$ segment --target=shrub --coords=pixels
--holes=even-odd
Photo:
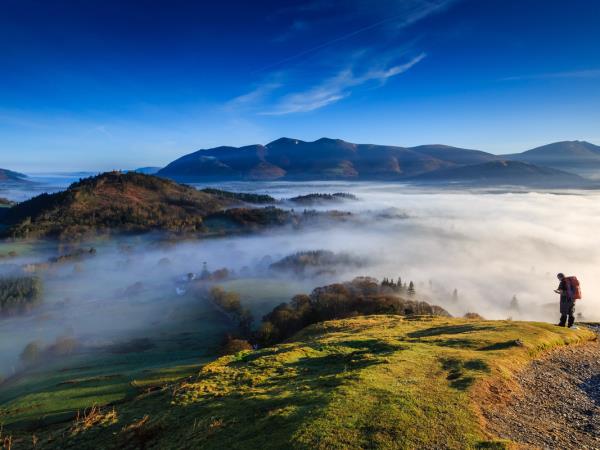
[[[237,338],[233,338],[231,335],[227,335],[223,344],[221,347],[220,352],[223,355],[230,355],[235,354],[241,351],[248,350],[252,350],[253,348],[251,344],[246,340]]]
[[[32,276],[14,276],[12,277],[0,278],[0,316],[5,315],[9,315],[22,313],[26,313],[41,302],[42,290],[42,284],[39,278]]]
[[[468,312],[463,316],[465,319],[478,320],[485,320],[484,317],[483,317],[477,313],[472,312]]]
[[[35,364],[40,358],[42,350],[40,343],[36,341],[31,341],[33,342],[28,343],[23,350],[20,355],[20,359],[24,364],[29,365]]]
[[[240,329],[245,334],[249,334],[252,327],[253,317],[251,313],[247,308],[243,308],[240,301],[240,296],[238,293],[225,291],[221,286],[213,286],[209,292],[209,298],[213,303],[233,320],[236,322]]]

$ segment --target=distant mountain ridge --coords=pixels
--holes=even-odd
[[[592,172],[600,172],[600,146],[595,145],[585,141],[561,141],[542,146],[520,153],[515,154],[503,155],[504,158],[512,160],[526,162],[569,171],[583,175],[588,175]]]
[[[485,180],[509,183],[508,179],[526,181],[528,176],[535,182],[544,177],[548,178],[549,184],[555,181],[581,183],[581,178],[564,173],[575,167],[590,167],[590,162],[596,163],[600,174],[600,147],[581,141],[571,141],[559,142],[518,154],[508,155],[496,155],[479,150],[459,148],[445,145],[425,145],[410,147],[352,143],[337,139],[322,138],[312,142],[289,138],[281,138],[265,145],[252,145],[241,147],[220,147],[195,151],[176,160],[159,171],[158,175],[184,181],[231,180],[341,180],[398,181],[422,178],[442,180],[444,176],[457,177],[469,177],[473,180],[482,180],[476,170],[487,170]],[[522,162],[528,165],[488,164],[507,160]],[[473,167],[467,170],[451,172],[462,167]],[[541,170],[544,166],[559,170],[555,171]],[[580,175],[578,170],[572,171]]]
[[[519,161],[500,160],[431,172],[415,177],[412,181],[437,183],[444,182],[484,185],[516,185],[546,187],[572,187],[585,185],[587,180],[577,175],[552,168],[539,166]]]
[[[275,180],[279,179],[296,180],[337,179],[359,180],[398,179],[417,175],[423,173],[464,164],[472,164],[499,159],[498,157],[484,152],[445,146],[425,146],[410,148],[368,144],[356,144],[337,139],[324,138],[311,142],[288,138],[280,138],[266,145],[253,145],[241,147],[219,147],[211,149],[200,150],[177,159],[159,171],[158,175],[176,178],[215,178],[257,180]]]
[[[6,169],[0,169],[0,184],[20,184],[29,182],[26,175],[18,172],[13,171]]]

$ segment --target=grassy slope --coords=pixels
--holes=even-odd
[[[124,401],[151,387],[197,373],[201,364],[215,358],[224,333],[232,331],[230,325],[222,320],[222,316],[211,307],[198,304],[191,314],[186,307],[184,317],[180,317],[183,312],[178,312],[172,319],[176,323],[170,326],[154,325],[152,333],[140,332],[130,338],[151,338],[155,347],[142,352],[114,353],[107,351],[92,351],[66,356],[54,362],[31,369],[0,385],[0,423],[11,428],[22,428],[41,423],[52,423],[72,417],[76,411],[92,406]],[[136,314],[120,309],[117,314]]]
[[[289,342],[275,347],[224,357],[204,366],[195,378],[168,385],[164,389],[116,406],[116,416],[86,428],[54,430],[51,434],[36,431],[45,447],[77,448],[130,447],[183,448],[223,449],[250,448],[274,449],[287,448],[309,449],[366,448],[502,448],[503,444],[486,441],[475,407],[480,386],[492,379],[510,379],[510,374],[541,352],[554,346],[592,340],[595,335],[586,329],[570,330],[539,323],[433,318],[408,320],[395,316],[373,316],[330,322],[309,327]],[[58,438],[63,432],[67,439]]]

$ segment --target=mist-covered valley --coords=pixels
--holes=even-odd
[[[255,328],[265,313],[298,293],[309,293],[316,287],[364,276],[414,282],[416,298],[442,307],[456,317],[472,311],[490,319],[557,321],[556,274],[560,272],[578,275],[584,291],[584,300],[577,303],[577,310],[585,320],[600,320],[597,296],[600,284],[594,273],[600,258],[600,241],[594,231],[600,226],[600,205],[596,191],[556,192],[437,190],[385,183],[257,183],[234,182],[211,186],[228,190],[269,194],[279,200],[278,206],[285,209],[338,210],[353,213],[340,221],[318,219],[300,227],[286,226],[249,234],[213,238],[175,240],[159,234],[98,239],[72,244],[14,242],[2,244],[0,254],[17,253],[0,261],[5,276],[17,267],[39,277],[43,286],[41,304],[22,315],[11,315],[0,319],[0,372],[7,378],[23,370],[26,345],[34,343],[40,353],[65,346],[64,357],[49,358],[47,364],[74,364],[93,355],[126,355],[137,350],[158,352],[157,366],[170,358],[186,361],[216,354],[224,335],[236,332],[234,324],[192,287],[203,275],[209,285],[239,294],[241,305],[252,313]],[[280,261],[299,252],[327,251],[305,267],[287,269]],[[313,199],[306,205],[285,200],[309,193],[352,193],[356,198]],[[47,262],[60,255],[72,255],[57,261]]]

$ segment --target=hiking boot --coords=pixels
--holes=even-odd
[[[568,328],[576,330],[579,329],[576,325],[569,325]]]

